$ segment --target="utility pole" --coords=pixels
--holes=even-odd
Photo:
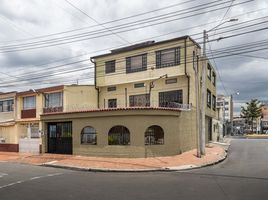
[[[193,65],[195,73],[195,86],[196,104],[196,121],[197,139],[197,157],[200,158],[201,158],[201,146],[200,142],[201,140],[200,123],[200,109],[199,100],[200,96],[199,89],[199,82],[198,65],[199,61],[198,57],[195,53],[195,51],[194,50],[193,59]]]
[[[205,129],[206,131],[205,124],[205,120],[206,102],[206,93],[207,95],[206,88],[206,51],[206,45],[207,33],[205,29],[203,32],[203,43],[202,68],[202,78],[201,99],[201,138],[200,136],[201,140],[200,142],[201,146],[201,155],[205,155]]]

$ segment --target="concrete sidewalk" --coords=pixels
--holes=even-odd
[[[226,153],[225,148],[220,145],[215,144],[211,144],[206,147],[206,155],[201,158],[196,158],[196,150],[192,150],[175,156],[162,157],[144,158],[115,158],[93,157],[70,155],[48,154],[33,155],[33,154],[10,153],[8,152],[0,152],[0,162],[12,162],[46,166],[65,168],[80,170],[93,171],[129,171],[133,172],[144,171],[173,171],[197,168],[217,163],[225,159],[226,157]]]

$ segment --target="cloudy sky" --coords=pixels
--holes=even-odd
[[[268,64],[267,37],[268,1],[264,0],[175,0],[156,1],[152,0],[137,0],[133,1],[119,0],[60,0],[56,1],[50,0],[43,1],[39,0],[1,0],[0,13],[0,61],[1,65],[0,80],[0,91],[25,90],[64,83],[68,84],[77,83],[93,83],[93,75],[92,68],[88,67],[91,63],[87,59],[91,56],[106,53],[110,49],[149,40],[158,41],[184,35],[190,35],[200,43],[203,29],[209,30],[222,23],[219,30],[209,32],[209,45],[207,45],[208,55],[216,65],[218,76],[218,94],[232,94],[239,91],[240,95],[234,95],[236,111],[237,113],[243,103],[253,98],[268,100]],[[235,18],[239,21],[226,23],[230,18]],[[249,45],[242,49],[240,45]],[[216,41],[220,37],[225,39]],[[230,55],[231,47],[233,51]]]

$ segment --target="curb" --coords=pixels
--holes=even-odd
[[[146,169],[121,169],[101,168],[88,168],[69,166],[60,165],[45,163],[38,166],[40,166],[57,168],[78,171],[97,172],[103,172],[108,173],[112,172],[123,173],[132,173],[151,172],[175,172],[186,171],[194,169],[198,169],[206,167],[215,165],[220,163],[224,161],[227,157],[228,153],[228,149],[225,149],[225,153],[223,157],[213,162],[198,166],[194,165],[186,165],[175,167],[154,168]]]

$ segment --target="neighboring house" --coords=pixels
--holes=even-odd
[[[109,53],[90,58],[95,65],[95,81],[97,105],[95,109],[89,109],[82,112],[76,111],[71,111],[60,113],[45,113],[41,115],[44,131],[47,136],[43,143],[45,152],[56,153],[70,153],[82,155],[103,156],[130,157],[164,156],[173,155],[195,148],[197,135],[196,126],[196,99],[202,96],[196,96],[194,65],[193,67],[193,55],[200,55],[200,46],[188,36],[157,42],[151,41],[113,50]],[[206,120],[206,141],[212,140],[212,119],[216,117],[216,73],[211,64],[205,61],[207,73],[207,97]],[[58,131],[59,123],[71,128],[61,129],[63,134],[72,137],[72,148],[67,152],[59,142],[54,149],[53,139]],[[201,60],[197,63],[198,71],[198,85],[201,81]]]
[[[61,85],[52,87],[37,89],[33,89],[26,91],[14,93],[5,93],[0,94],[0,137],[5,144],[15,144],[17,148],[16,151],[18,151],[21,142],[27,146],[22,139],[26,138],[28,139],[39,138],[44,133],[40,119],[40,115],[44,113],[57,113],[82,110],[95,109],[97,106],[97,94],[94,86],[90,85]],[[70,128],[64,125],[58,125],[56,128],[64,130]]]
[[[16,92],[9,92],[7,93],[0,93],[0,151],[18,151],[18,138],[15,133],[17,129],[16,123],[15,122],[15,118],[16,112],[14,108],[15,99],[16,95]]]

